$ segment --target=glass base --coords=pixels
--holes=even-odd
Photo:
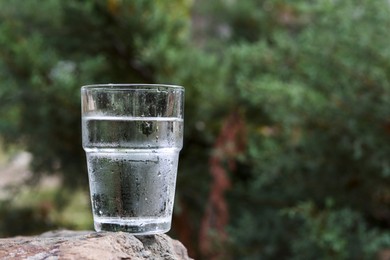
[[[94,219],[94,227],[97,232],[104,231],[117,232],[121,231],[126,232],[137,235],[147,235],[160,234],[165,233],[169,231],[171,227],[171,219],[160,219],[162,218],[156,219],[125,219],[105,218]]]

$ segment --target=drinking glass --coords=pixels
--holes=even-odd
[[[155,84],[102,84],[82,86],[81,90],[82,122],[82,142],[87,158],[88,174],[95,231],[121,231],[144,235],[164,233],[170,230],[174,200],[179,153],[183,143],[183,122],[184,88],[180,86]]]

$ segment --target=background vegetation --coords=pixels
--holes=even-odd
[[[188,248],[192,257],[202,259],[371,259],[390,246],[390,23],[390,3],[384,0],[306,1],[265,0],[261,1],[194,1],[90,0],[86,1],[33,0],[29,1],[0,1],[0,133],[3,144],[8,150],[22,149],[32,153],[33,180],[52,174],[61,176],[62,186],[50,190],[19,185],[6,191],[13,195],[1,199],[0,206],[0,236],[37,233],[59,227],[79,229],[91,228],[85,159],[80,140],[80,85],[115,82],[172,83],[186,86],[185,144],[181,155],[172,236],[178,237]]]

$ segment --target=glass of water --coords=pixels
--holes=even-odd
[[[104,84],[100,85],[89,85],[81,87],[82,119],[82,139],[83,147],[86,153],[95,231],[121,231],[147,235],[167,232],[170,228],[173,208],[179,153],[183,143],[183,122],[184,88],[180,86],[151,84]]]

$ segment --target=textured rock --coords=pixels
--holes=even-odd
[[[0,259],[24,259],[35,260],[44,259],[48,260],[61,259],[129,259],[133,260],[142,259],[165,259],[169,260],[180,259],[189,259],[186,248],[178,241],[172,239],[166,235],[140,236],[136,236],[121,232],[104,232],[98,233],[90,231],[64,231],[54,231],[45,233],[39,236],[25,237],[19,237],[0,239]]]

